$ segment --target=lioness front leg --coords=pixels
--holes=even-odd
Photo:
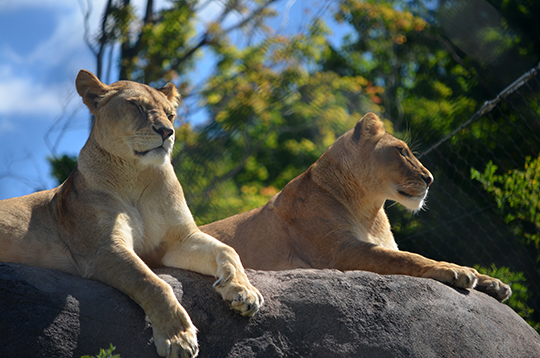
[[[399,274],[420,277],[432,278],[455,287],[466,289],[474,288],[478,280],[478,273],[475,269],[446,262],[441,262],[426,258],[418,254],[390,249],[377,245],[357,240],[344,245],[334,258],[334,264],[335,268],[343,270],[364,270],[382,274]]]
[[[421,277],[432,278],[457,288],[470,289],[474,288],[491,296],[502,302],[512,294],[510,287],[499,280],[486,275],[479,274],[474,268],[429,259],[418,254],[390,249],[377,245],[356,240],[347,242],[334,257],[334,267],[343,270],[364,270],[382,274],[400,274]]]
[[[214,287],[224,300],[230,304],[231,308],[246,316],[251,316],[257,312],[264,302],[263,298],[259,291],[249,282],[239,257],[235,250],[207,234],[197,231],[185,239],[178,242],[168,250],[162,260],[163,265],[189,270],[217,277]]]
[[[140,258],[130,250],[115,246],[101,249],[97,252],[94,272],[90,275],[92,279],[96,279],[116,288],[125,293],[141,306],[152,323],[154,342],[159,355],[166,358],[195,357],[198,353],[198,346],[196,334],[197,330],[186,311],[178,302],[171,287],[152,272]]]

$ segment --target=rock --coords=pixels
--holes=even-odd
[[[167,268],[156,270],[160,277],[169,283],[199,329],[200,357],[472,357],[540,357],[540,336],[509,307],[482,293],[454,289],[433,280],[401,276],[386,276],[358,271],[345,273],[332,270],[300,270],[276,272],[247,271],[251,281],[265,297],[266,304],[255,317],[245,318],[231,311],[212,288],[213,278],[185,271]],[[124,358],[157,357],[153,344],[151,327],[140,307],[123,294],[109,286],[56,271],[16,264],[0,263],[0,357],[77,357],[96,354],[111,343],[118,348],[114,351]]]

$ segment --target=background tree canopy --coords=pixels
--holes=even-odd
[[[365,112],[374,111],[382,117],[388,131],[411,142],[419,154],[438,142],[474,114],[486,99],[490,99],[540,60],[540,2],[521,0],[444,0],[434,1],[404,0],[347,0],[321,1],[291,13],[292,1],[263,0],[195,1],[170,1],[167,7],[155,10],[152,0],[147,1],[144,16],[138,18],[129,0],[108,0],[98,35],[89,33],[86,40],[96,57],[97,75],[106,82],[128,79],[159,86],[174,80],[186,102],[180,112],[187,119],[177,126],[173,164],[186,193],[186,198],[198,224],[208,223],[263,205],[289,181],[310,166],[336,138],[355,125]],[[475,122],[451,138],[424,162],[436,177],[434,187],[444,188],[447,193],[430,192],[429,212],[412,216],[395,205],[388,210],[398,244],[405,250],[421,253],[431,258],[470,265],[512,284],[515,294],[509,304],[536,328],[540,319],[540,284],[539,247],[540,223],[538,193],[540,140],[526,139],[523,134],[540,133],[539,85],[522,97],[523,101],[500,104],[498,113],[490,115],[490,123]],[[441,220],[456,221],[444,217],[446,212],[469,213],[477,211],[481,199],[489,205],[481,217],[466,216],[475,223],[457,222],[455,230],[441,229]],[[55,177],[62,181],[74,167],[74,158],[51,159]],[[282,33],[275,19],[291,16],[303,19],[297,33]],[[201,24],[196,15],[217,2],[221,7],[214,20]],[[464,193],[465,199],[446,200],[448,193]],[[465,168],[466,178],[456,176],[459,167]],[[494,226],[493,232],[480,232],[490,225]],[[513,249],[515,258],[504,254]],[[339,29],[337,40],[333,30]]]

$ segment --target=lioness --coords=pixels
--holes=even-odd
[[[159,356],[174,357],[195,357],[198,353],[196,330],[187,313],[174,296],[172,288],[151,271],[148,265],[161,265],[190,270],[218,277],[214,287],[231,306],[245,316],[252,316],[264,302],[258,290],[250,284],[237,254],[233,249],[199,230],[193,219],[170,161],[174,140],[173,123],[180,96],[172,82],[157,90],[145,85],[129,81],[119,81],[110,85],[103,84],[90,72],[81,69],[76,80],[76,88],[95,119],[89,138],[80,153],[77,167],[65,182],[57,188],[17,198],[0,201],[0,261],[21,263],[54,269],[104,282],[127,294],[142,307],[152,322],[154,342]]]
[[[264,206],[217,222],[202,226],[201,230],[232,246],[239,254],[245,267],[263,270],[281,270],[297,268],[333,268],[341,270],[364,270],[382,274],[399,274],[432,278],[459,288],[475,288],[503,301],[511,294],[510,287],[498,280],[478,273],[475,269],[444,262],[438,262],[413,253],[398,251],[383,205],[387,199],[396,201],[413,211],[421,209],[429,187],[433,181],[432,175],[414,156],[406,144],[386,132],[380,119],[372,113],[368,113],[349,131],[343,135],[305,172],[290,182]]]

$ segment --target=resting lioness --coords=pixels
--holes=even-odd
[[[413,253],[398,251],[383,205],[387,199],[397,201],[410,210],[418,210],[422,207],[429,187],[433,180],[431,173],[416,159],[405,143],[386,133],[382,123],[376,115],[368,112],[354,128],[343,135],[305,172],[290,182],[264,206],[202,227],[201,230],[215,237],[236,249],[246,267],[263,270],[281,270],[297,268],[333,268],[341,270],[364,270],[382,274],[399,274],[432,278],[459,288],[475,288],[501,300],[508,298],[511,293],[510,287],[491,277],[478,274],[475,269],[444,262],[438,262]]]
[[[196,330],[184,308],[177,301],[170,286],[152,272],[147,264],[182,268],[217,277],[215,288],[232,307],[247,317],[257,312],[263,301],[259,291],[250,284],[237,254],[233,249],[199,230],[193,219],[170,161],[174,140],[173,123],[179,98],[176,88],[171,82],[159,90],[130,81],[120,81],[110,85],[103,84],[90,72],[83,70],[77,75],[76,88],[95,119],[89,138],[80,153],[77,167],[67,180],[57,188],[17,198],[0,201],[0,261],[21,263],[59,270],[104,282],[127,294],[142,307],[152,322],[154,341],[159,355],[169,357],[195,357],[198,352]]]

